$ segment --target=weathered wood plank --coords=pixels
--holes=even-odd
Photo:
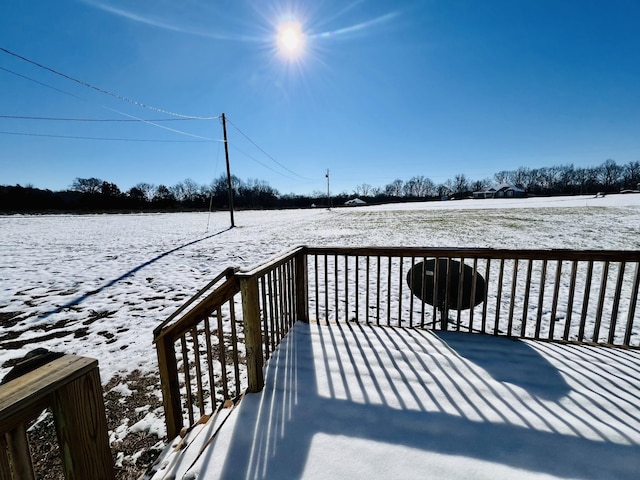
[[[25,424],[20,424],[6,434],[8,452],[13,473],[13,478],[21,480],[35,480],[35,476],[29,447]]]
[[[109,480],[114,478],[113,462],[110,449],[101,383],[97,366],[91,371],[59,388],[54,392],[52,409],[59,443],[63,467],[67,480],[84,480],[88,479],[103,480]]]
[[[591,250],[539,249],[521,250],[482,248],[397,247],[304,247],[304,252],[308,254],[365,256],[364,255],[388,257],[388,256],[399,257],[424,256],[430,257],[457,258],[463,256],[470,259],[475,258],[510,259],[516,258],[538,260],[577,260],[608,261],[613,262],[625,260],[629,262],[640,261],[640,250]]]
[[[243,316],[245,324],[246,358],[248,382],[248,391],[254,393],[261,391],[264,386],[263,361],[262,346],[260,326],[260,317],[259,297],[257,277],[242,278],[240,284],[242,295]]]
[[[7,432],[21,423],[36,417],[48,404],[51,393],[65,384],[84,375],[93,369],[97,368],[98,362],[94,359],[70,355],[65,355],[39,368],[5,384],[0,386],[0,432]]]
[[[183,420],[181,410],[180,392],[176,356],[175,345],[170,337],[164,335],[156,344],[163,399],[164,412],[168,438],[172,439],[175,438],[183,427]]]
[[[4,434],[0,434],[0,479],[12,480],[11,467],[9,461],[9,457],[7,440],[7,436]]]

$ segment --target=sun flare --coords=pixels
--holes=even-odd
[[[277,41],[278,49],[282,55],[289,59],[296,59],[303,53],[305,44],[305,36],[299,23],[292,23],[281,24],[278,28],[277,37]]]

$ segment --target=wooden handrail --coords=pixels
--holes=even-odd
[[[309,247],[303,246],[299,246],[299,247],[278,256],[270,260],[266,263],[256,267],[248,271],[239,271],[235,274],[238,278],[259,277],[264,275],[268,272],[273,270],[282,265],[288,262],[295,257],[307,251]]]
[[[195,326],[204,317],[211,314],[220,305],[232,299],[234,295],[240,291],[238,280],[234,277],[230,277],[206,297],[191,310],[190,310],[177,322],[163,329],[155,329],[155,335],[154,342],[158,342],[163,337],[170,337],[175,340]]]
[[[396,257],[421,257],[425,256],[446,258],[450,257],[508,259],[518,258],[522,259],[549,260],[618,261],[629,261],[636,262],[640,261],[640,250],[580,250],[558,249],[524,249],[520,250],[510,249],[476,248],[418,247],[301,247],[306,255],[334,255]]]
[[[100,479],[109,480],[114,478],[113,462],[110,450],[102,390],[97,360],[73,355],[65,355],[33,371],[0,386],[0,434],[3,438],[2,444],[7,446],[0,458],[0,470],[3,474],[2,478],[26,479],[33,478],[33,470],[26,440],[26,424],[33,420],[46,408],[51,408],[58,439],[65,479]],[[13,472],[11,476],[5,476],[6,472]]]
[[[236,268],[228,267],[194,295],[158,326],[153,330],[154,338],[158,337],[163,329],[184,311],[198,300],[215,285],[223,279],[228,279],[232,277],[236,270]]]

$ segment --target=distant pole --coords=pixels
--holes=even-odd
[[[332,208],[331,207],[330,190],[330,179],[329,170],[328,168],[326,172],[327,186],[327,193],[328,209]]]
[[[226,124],[226,120],[225,115],[226,114],[222,113],[222,117],[223,133],[225,150],[227,177],[228,196],[229,200],[229,205],[231,228],[235,227],[234,216],[233,197],[233,193],[231,175],[229,157]]]

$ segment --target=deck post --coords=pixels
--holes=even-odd
[[[301,250],[295,257],[295,308],[297,316],[296,321],[300,321],[308,323],[309,319],[308,310],[308,278],[307,255]]]
[[[240,277],[240,284],[245,332],[247,373],[248,379],[248,392],[256,393],[262,390],[264,386],[263,364],[262,337],[260,322],[260,312],[258,280],[256,276],[250,276],[246,277]]]
[[[84,375],[72,381],[56,390],[53,395],[52,409],[59,443],[63,469],[67,480],[80,480],[84,479],[109,480],[115,478],[109,442],[104,403],[97,362],[95,367]]]
[[[165,415],[165,421],[167,428],[167,437],[170,439],[176,438],[183,426],[183,420],[180,399],[180,393],[176,357],[175,346],[170,337],[164,336],[156,342],[160,378],[161,380],[161,388],[163,395],[163,403]]]
[[[97,360],[73,355],[63,355],[0,386],[0,446],[7,451],[0,455],[0,478],[29,479],[34,478],[33,467],[29,451],[25,425],[47,408],[51,408],[58,440],[64,474],[67,480],[111,480],[115,478],[108,434],[102,388]],[[5,475],[8,467],[12,470],[12,476]]]

